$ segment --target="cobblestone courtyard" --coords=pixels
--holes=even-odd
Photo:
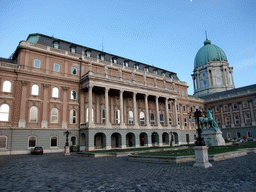
[[[228,160],[216,162],[212,162],[213,167],[208,169],[193,168],[193,163],[175,164],[164,164],[137,162],[132,162],[128,161],[128,157],[121,157],[91,158],[77,155],[65,156],[62,154],[48,154],[32,156],[28,155],[0,156],[0,191],[94,191],[186,191],[256,191],[256,154],[251,153],[246,156]]]

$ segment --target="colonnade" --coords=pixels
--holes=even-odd
[[[88,122],[90,127],[94,127],[94,123],[92,120],[92,91],[94,86],[90,85],[88,87]],[[109,93],[110,87],[105,87],[105,123],[107,126],[111,126],[109,114]],[[120,105],[119,103],[120,109],[120,126],[124,126],[124,101],[123,97],[124,91],[125,90],[121,89],[119,91],[119,99]],[[136,92],[132,92],[133,94],[133,116],[134,126],[138,128],[139,124],[137,109],[137,102],[136,97],[138,93]],[[148,100],[149,94],[147,93],[140,93],[145,96],[144,97],[145,101],[145,123],[147,126],[151,126],[150,123]],[[155,97],[156,111],[156,118],[155,116],[156,122],[156,126],[160,126],[161,127],[160,121],[159,104],[159,97],[161,96],[155,95],[149,95]],[[165,98],[165,117],[166,125],[168,125],[169,112],[168,107],[168,102],[170,98],[166,97],[162,97]],[[177,125],[178,120],[176,104],[176,99],[172,97],[173,101],[175,121],[175,125]]]

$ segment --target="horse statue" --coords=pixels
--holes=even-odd
[[[208,128],[208,124],[210,127],[211,128],[215,130],[220,128],[218,126],[217,124],[213,118],[213,110],[208,110],[206,116],[206,118],[202,119],[201,123],[202,129],[204,128]]]

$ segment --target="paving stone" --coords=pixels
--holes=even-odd
[[[256,191],[256,154],[250,153],[246,156],[212,163],[214,167],[206,169],[194,168],[192,163],[174,164],[170,164],[138,162],[132,162],[128,161],[128,157],[117,157],[93,158],[81,156],[72,153],[70,157],[62,154],[46,154],[39,156],[24,155],[8,156],[0,156],[0,191],[85,191],[83,192],[92,191],[137,191],[141,192],[166,191],[205,191],[209,192],[220,191]]]

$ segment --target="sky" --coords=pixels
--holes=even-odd
[[[0,0],[0,57],[9,58],[16,48],[21,40],[26,40],[29,34],[34,33],[39,33],[43,34],[78,44],[107,52],[116,55],[171,71],[176,73],[181,81],[187,82],[189,95],[193,95],[193,84],[191,75],[194,68],[194,59],[198,50],[202,47],[206,38],[205,31],[207,31],[207,37],[214,44],[223,49],[226,54],[231,67],[233,67],[235,88],[249,85],[256,84],[256,0]]]

